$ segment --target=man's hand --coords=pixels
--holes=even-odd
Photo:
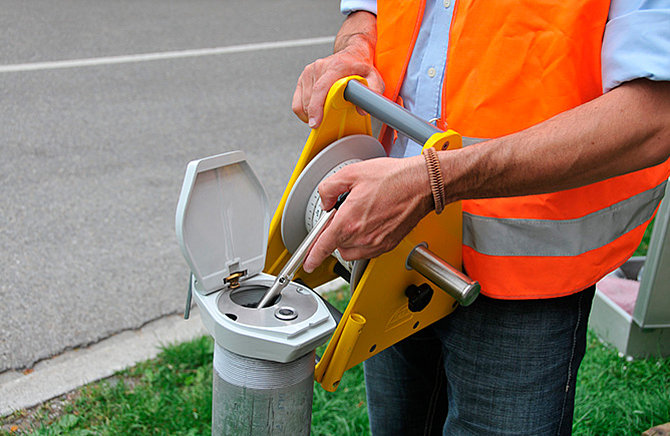
[[[321,234],[310,251],[303,265],[303,269],[309,273],[319,266],[336,248],[345,260],[352,260],[373,258],[394,248],[433,207],[432,195],[424,159],[421,155],[405,159],[377,158],[346,166],[319,184],[319,191],[325,210],[332,208],[340,194],[349,191],[347,199],[340,207],[329,225]]]
[[[318,60],[306,67],[299,78],[292,102],[292,109],[301,120],[308,123],[311,128],[317,127],[322,121],[325,99],[330,88],[337,80],[352,75],[358,75],[364,77],[368,82],[368,87],[373,90],[382,93],[384,89],[384,84],[381,76],[374,66],[374,50],[376,42],[376,15],[361,11],[350,14],[343,24],[336,38],[333,55]]]

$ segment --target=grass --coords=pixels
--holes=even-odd
[[[191,342],[165,347],[158,358],[143,362],[130,369],[118,373],[113,378],[88,385],[80,389],[74,397],[62,407],[60,416],[51,417],[48,409],[38,410],[32,420],[32,431],[14,431],[17,434],[54,435],[75,435],[166,434],[197,435],[209,433],[211,414],[212,341],[206,336]],[[28,430],[31,423],[27,423],[24,430]]]
[[[630,361],[618,355],[617,351],[600,343],[593,333],[589,333],[587,352],[579,372],[576,394],[576,406],[573,429],[575,435],[638,435],[648,428],[670,421],[670,358],[651,358]]]
[[[86,386],[68,395],[67,399],[48,403],[33,410],[18,412],[0,422],[0,435],[204,435],[210,433],[213,341],[207,336],[190,342],[165,347],[158,358],[141,363],[106,380]],[[587,352],[579,374],[574,425],[574,435],[637,435],[650,427],[670,421],[670,358],[654,358],[632,361],[619,356],[615,350],[602,344],[590,332]],[[346,372],[337,392],[329,393],[315,385],[311,431],[313,435],[369,435],[362,369],[360,365]],[[341,309],[346,305],[346,290],[341,290],[330,295],[329,299]]]
[[[648,251],[651,234],[654,226],[655,219],[652,219],[644,234],[644,235],[640,244],[632,256],[641,256],[646,255],[647,251]]]

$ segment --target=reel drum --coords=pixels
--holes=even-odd
[[[298,177],[289,194],[283,211],[281,225],[281,234],[285,246],[292,254],[318,220],[323,212],[318,187],[323,180],[332,175],[345,166],[365,160],[387,156],[383,147],[374,137],[366,135],[351,135],[336,141],[325,148],[311,160]],[[338,260],[351,274],[350,287],[355,290],[355,285],[362,275],[368,260],[362,260],[353,262],[343,260],[336,250],[333,254]]]

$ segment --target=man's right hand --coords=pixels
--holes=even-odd
[[[334,46],[334,54],[316,61],[306,66],[299,78],[293,98],[292,107],[295,114],[312,128],[316,128],[321,123],[323,115],[323,108],[327,94],[331,86],[339,79],[352,75],[358,75],[364,77],[368,82],[368,88],[380,93],[384,92],[384,84],[381,76],[374,66],[374,52],[376,41],[376,15],[367,12],[361,11],[350,14],[344,22],[336,38]]]

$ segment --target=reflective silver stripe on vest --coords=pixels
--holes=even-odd
[[[462,147],[464,147],[476,144],[487,140],[489,139],[476,138],[466,137],[462,137]]]
[[[467,212],[463,212],[463,244],[482,254],[497,256],[576,256],[608,244],[650,219],[653,213],[663,197],[667,180],[655,187],[606,208],[577,219],[563,220],[493,218],[475,215]]]

